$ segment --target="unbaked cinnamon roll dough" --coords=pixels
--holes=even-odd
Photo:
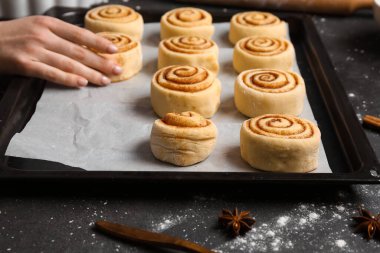
[[[207,12],[201,9],[188,7],[184,8],[180,8],[174,9],[164,14],[161,18],[160,25],[160,29],[161,39],[166,39],[172,37],[184,35],[203,37],[210,39],[214,32],[214,27],[212,24],[212,16]]]
[[[116,75],[112,75],[108,76],[112,82],[117,82],[129,79],[140,71],[142,67],[142,54],[140,42],[136,41],[127,35],[126,34],[110,32],[103,32],[97,34],[111,41],[118,48],[118,52],[113,54],[109,54],[99,53],[99,55],[112,60],[120,66],[121,66],[123,70],[120,74]]]
[[[287,27],[285,22],[281,20],[276,16],[270,13],[266,12],[250,11],[252,12],[244,12],[235,14],[231,19],[230,24],[229,39],[232,44],[234,44],[243,38],[253,36],[283,37],[286,37],[287,33]]]
[[[200,114],[204,117],[209,118],[215,114],[220,104],[221,86],[220,82],[212,72],[202,67],[173,65],[161,69],[155,73],[151,82],[151,101],[153,109],[159,117],[164,117],[167,113],[174,112],[193,111]]]
[[[305,86],[303,78],[295,72],[271,69],[252,69],[241,72],[235,80],[234,99],[236,107],[243,115],[250,117],[254,117],[265,114],[283,114],[300,115],[303,110],[304,101],[306,94]]]
[[[295,117],[296,116],[281,114],[268,114],[247,120],[242,124],[240,135],[240,146],[242,158],[254,168],[267,171],[278,172],[308,172],[317,168],[318,164],[318,156],[321,137],[320,131],[316,125],[308,120]]]
[[[165,115],[163,119],[159,119],[154,122],[151,134],[150,144],[153,155],[159,160],[179,166],[187,166],[195,164],[204,160],[211,154],[215,146],[217,135],[217,129],[213,122],[194,112],[184,112],[180,113],[169,113]]]
[[[213,72],[214,72],[216,75],[219,69],[218,58],[218,47],[215,42],[209,39],[204,38],[196,36],[177,36],[179,37],[174,37],[161,41],[159,45],[158,60],[158,69],[168,66],[173,65],[187,65],[200,66],[204,67]]]
[[[102,32],[117,32],[126,34],[136,40],[141,40],[143,33],[143,19],[141,15],[130,8],[122,5],[105,5],[92,9],[91,9],[86,13],[85,18],[85,28],[95,33]]]
[[[288,40],[280,38],[268,37],[248,37],[240,40],[235,44],[233,55],[233,65],[235,70],[239,73],[245,70],[251,69],[266,68],[285,70],[290,70],[294,63],[295,59],[295,51],[292,43]]]

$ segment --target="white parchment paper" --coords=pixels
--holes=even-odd
[[[218,112],[212,119],[218,128],[219,134],[215,150],[206,161],[186,168],[176,167],[156,160],[151,153],[149,143],[152,124],[157,117],[152,110],[150,100],[150,81],[157,68],[157,60],[159,37],[159,23],[150,23],[145,25],[144,37],[142,43],[144,62],[142,71],[129,80],[111,85],[107,87],[88,87],[77,90],[51,86],[46,87],[33,116],[22,132],[14,136],[7,149],[6,155],[18,157],[48,160],[58,162],[87,170],[132,171],[195,171],[232,172],[255,171],[240,158],[240,128],[243,121],[247,119],[236,110],[233,100],[234,81],[237,75],[232,66],[233,47],[228,41],[229,23],[216,23],[216,32],[213,38],[220,48],[220,72],[218,76],[222,84],[221,105]],[[323,146],[321,144],[319,162],[319,167],[313,172],[320,173],[331,173]],[[306,99],[304,111],[301,116],[315,122],[309,103]],[[294,71],[299,73],[298,66],[294,66]]]

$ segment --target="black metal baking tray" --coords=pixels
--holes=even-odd
[[[45,85],[45,81],[35,79],[19,77],[8,78],[9,83],[0,102],[0,180],[31,182],[37,181],[62,182],[91,182],[95,181],[110,182],[137,182],[141,181],[162,182],[195,182],[202,183],[219,182],[228,183],[329,183],[380,183],[380,167],[376,157],[349,102],[345,92],[336,74],[325,49],[320,39],[313,22],[309,16],[289,13],[275,13],[289,23],[291,39],[296,49],[297,60],[301,73],[307,84],[307,94],[314,114],[322,133],[322,139],[328,160],[333,173],[310,173],[306,174],[255,172],[250,173],[232,172],[170,172],[112,171],[86,171],[80,168],[75,168],[55,162],[4,156],[6,149],[13,135],[21,131],[33,114],[36,105]],[[47,14],[64,20],[73,24],[83,25],[83,19],[86,9],[56,7],[49,10]],[[228,22],[231,16],[235,13],[243,10],[235,9],[224,10],[211,6],[201,6],[211,12],[215,22]],[[167,10],[159,7],[159,11],[153,4],[151,8],[138,11],[143,15],[145,22],[158,22],[162,14],[171,8],[169,4]]]

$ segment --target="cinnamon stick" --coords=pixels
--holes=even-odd
[[[370,127],[379,131],[380,131],[380,118],[370,115],[365,115],[363,118],[363,125],[369,127]]]

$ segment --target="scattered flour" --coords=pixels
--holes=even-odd
[[[304,225],[307,221],[305,218],[301,218],[299,222],[299,225]]]
[[[341,215],[334,213],[333,216],[333,218],[340,219],[342,218]]]
[[[271,243],[272,249],[275,251],[279,251],[279,247],[281,243],[281,239],[279,238],[275,238]]]
[[[289,217],[287,216],[283,216],[279,218],[278,218],[277,222],[278,226],[282,227],[286,225],[288,223],[289,219]]]
[[[345,241],[340,239],[339,239],[335,241],[335,245],[341,248],[345,247],[347,245]]]
[[[240,236],[230,241],[229,241],[213,250],[220,253],[239,252],[249,253],[258,252],[274,251],[279,252],[283,249],[293,249],[294,245],[291,241],[285,239],[282,235],[285,230],[285,227],[270,228],[274,225],[277,224],[277,220],[275,220],[269,224],[269,225],[265,223],[255,227],[244,236]]]
[[[341,212],[343,212],[345,209],[345,207],[341,205],[340,206],[336,206],[337,209]]]
[[[178,215],[172,215],[174,216],[170,216],[164,217],[162,221],[156,224],[153,224],[152,229],[153,231],[157,232],[161,232],[166,230],[170,228],[183,222],[187,219],[187,215],[182,216]]]
[[[254,226],[252,230],[247,232],[244,236],[240,236],[216,247],[212,250],[219,253],[240,252],[248,253],[259,252],[280,252],[284,251],[288,252],[294,250],[297,244],[302,244],[304,240],[308,240],[312,244],[318,245],[319,241],[315,239],[315,235],[318,231],[323,233],[323,237],[333,246],[338,247],[339,251],[342,250],[346,253],[354,253],[353,249],[349,248],[346,241],[341,239],[342,233],[356,237],[357,235],[353,233],[348,225],[350,217],[357,212],[353,203],[345,203],[344,206],[341,202],[336,204],[330,204],[317,206],[314,204],[300,204],[294,208],[286,212],[280,212],[282,216],[275,216],[269,220],[265,220],[265,223],[259,223],[260,219],[256,217],[258,221]],[[343,192],[339,192],[338,197],[343,200],[347,195]],[[328,222],[332,226],[326,226],[320,223],[321,220]],[[326,250],[325,245],[319,245],[321,252]],[[342,224],[342,220],[346,222],[338,229],[331,229]]]
[[[309,214],[309,218],[311,221],[315,221],[315,220],[319,219],[320,215],[314,212],[313,212]]]

